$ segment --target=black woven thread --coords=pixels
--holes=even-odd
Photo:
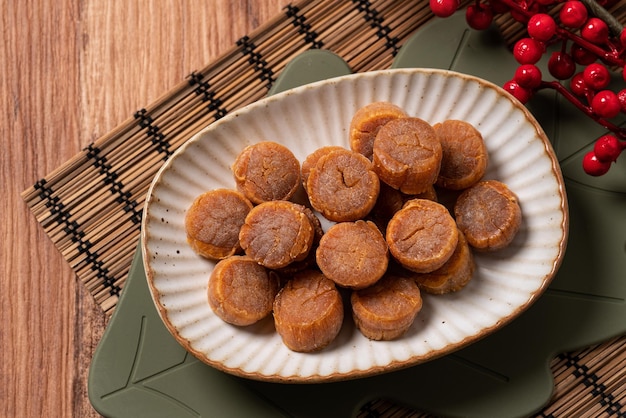
[[[96,272],[96,276],[101,279],[105,287],[109,289],[110,296],[119,296],[121,288],[115,284],[115,280],[109,276],[109,271],[98,258],[98,254],[92,251],[93,244],[87,239],[85,239],[85,234],[81,229],[77,221],[71,220],[71,214],[58,196],[53,196],[53,190],[47,186],[46,180],[40,180],[33,187],[39,191],[39,196],[49,210],[55,222],[64,227],[64,231],[76,245],[78,252],[85,257],[85,261],[89,264],[92,271]]]
[[[623,406],[611,393],[606,393],[606,386],[599,381],[599,377],[594,373],[589,371],[589,368],[585,365],[579,363],[580,358],[570,353],[564,353],[559,356],[566,362],[567,367],[574,367],[573,375],[582,380],[582,382],[586,387],[591,389],[592,396],[600,398],[599,403],[605,408],[605,412],[613,416],[622,417],[626,417],[626,413],[622,412]]]
[[[93,161],[94,167],[98,168],[100,174],[104,174],[104,184],[109,187],[109,191],[115,196],[115,202],[121,205],[124,212],[130,215],[130,219],[137,229],[140,227],[142,214],[137,201],[132,198],[132,194],[124,189],[124,185],[118,178],[118,174],[113,171],[105,156],[100,155],[100,149],[91,143],[85,150],[87,151],[86,156]],[[109,276],[109,272],[102,261],[98,260],[98,253],[90,251],[92,244],[87,240],[80,243],[79,247],[79,251],[86,256],[86,260],[91,266],[92,271],[96,272],[98,278],[102,280],[104,286],[109,288],[109,293],[113,296],[119,296],[121,290],[120,286],[115,285],[115,279]]]
[[[207,111],[215,113],[215,119],[219,119],[226,115],[228,112],[227,108],[222,107],[223,101],[217,97],[215,91],[211,90],[211,87],[208,81],[204,80],[202,75],[196,72],[192,72],[188,77],[188,82],[192,87],[195,86],[194,93],[204,102],[208,102],[207,107]]]
[[[293,26],[297,28],[299,34],[304,35],[304,39],[306,43],[311,44],[311,49],[321,49],[324,45],[322,41],[318,39],[318,35],[312,28],[310,24],[306,22],[306,16],[298,14],[300,10],[297,6],[289,5],[285,7],[285,12],[287,16],[291,19]]]
[[[392,55],[395,56],[401,47],[399,46],[400,40],[396,37],[391,37],[391,28],[387,25],[384,24],[384,19],[375,8],[373,8],[369,0],[353,0],[358,11],[364,14],[365,21],[369,23],[372,28],[376,29],[376,36],[380,39],[384,39],[387,48],[392,50]]]
[[[265,87],[269,90],[273,84],[275,80],[274,74],[271,68],[269,68],[267,63],[259,52],[255,50],[256,46],[248,36],[244,36],[236,42],[238,47],[241,47],[241,53],[248,58],[248,62],[254,69],[261,81],[265,83]]]
[[[376,407],[374,404],[375,401],[370,401],[363,405],[359,411],[359,415],[363,417],[364,418],[380,418],[381,414],[377,411]]]
[[[33,186],[39,193],[38,195],[40,199],[50,211],[54,221],[59,225],[64,226],[64,232],[71,235],[73,242],[79,242],[85,234],[80,230],[77,221],[70,221],[71,213],[66,208],[64,204],[58,196],[53,196],[54,191],[48,186],[46,179],[41,179]]]
[[[155,147],[156,151],[164,155],[162,160],[165,160],[172,155],[172,151],[170,151],[170,144],[163,133],[161,132],[159,127],[153,123],[153,119],[148,113],[146,109],[141,109],[134,113],[134,118],[139,121],[139,125],[142,129],[146,129],[146,133],[151,142]]]
[[[98,168],[100,174],[104,174],[105,175],[103,183],[108,186],[111,193],[116,196],[115,202],[123,205],[122,207],[124,211],[130,215],[130,219],[138,228],[141,222],[142,213],[140,209],[138,209],[139,204],[136,200],[132,199],[132,194],[128,191],[124,191],[124,185],[118,178],[118,174],[113,171],[105,156],[100,155],[100,149],[93,144],[91,144],[85,149],[87,152],[86,157],[94,161],[93,162],[94,167]]]

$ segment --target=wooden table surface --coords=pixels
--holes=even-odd
[[[288,0],[207,0],[163,1],[139,0],[10,0],[1,2],[0,85],[1,108],[0,137],[3,145],[1,153],[1,184],[4,197],[0,209],[2,243],[0,252],[3,271],[0,282],[0,417],[98,417],[90,404],[87,395],[87,379],[90,360],[106,326],[105,316],[52,243],[21,198],[20,193],[69,159],[91,142],[113,129],[140,108],[151,103],[193,71],[201,68],[234,45],[236,40],[281,11]]]
[[[0,207],[0,233],[4,240],[0,245],[0,263],[3,269],[0,282],[0,417],[99,417],[87,398],[87,380],[90,362],[107,324],[107,317],[55,247],[22,199],[21,192],[63,164],[89,144],[115,128],[139,109],[150,104],[179,83],[194,70],[201,69],[231,48],[237,40],[282,11],[290,0],[193,0],[171,1],[142,0],[0,0],[1,35],[0,52],[1,142],[0,183],[4,197]],[[423,416],[399,407],[384,416]]]
[[[149,105],[178,84],[192,72],[203,68],[235,45],[236,41],[281,12],[290,0],[5,0],[0,2],[0,97],[1,185],[4,198],[0,204],[0,233],[4,240],[0,245],[0,263],[3,269],[0,282],[0,418],[61,417],[99,417],[88,400],[87,383],[90,362],[107,324],[107,316],[76,276],[21,197],[22,192],[66,162],[88,145],[117,127],[139,109]],[[426,415],[381,401],[375,404],[377,413],[388,407],[383,416],[422,417]]]

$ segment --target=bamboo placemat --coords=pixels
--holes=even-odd
[[[313,48],[327,49],[341,56],[355,72],[388,68],[402,45],[421,26],[433,18],[426,0],[302,0],[285,7],[283,13],[238,40],[230,50],[201,70],[194,72],[155,102],[139,110],[115,129],[92,143],[74,157],[23,192],[22,196],[41,225],[97,302],[107,314],[112,314],[127,277],[139,237],[143,202],[151,181],[163,162],[182,144],[197,132],[230,112],[264,97],[286,64],[301,52]],[[626,416],[626,340],[621,337],[590,348],[560,355],[551,364],[557,387],[552,402],[538,417],[569,416],[591,417],[604,416]],[[428,417],[381,400],[367,404],[360,413],[361,417]],[[509,46],[524,33],[524,27],[506,16],[496,20]],[[620,21],[625,21],[625,1],[620,1],[610,9]]]
[[[229,112],[264,97],[283,68],[295,55],[312,48],[323,48],[334,52],[346,60],[354,72],[388,68],[404,41],[419,27],[432,18],[427,1],[363,0],[303,0],[285,7],[284,12],[238,41],[229,51],[203,69],[194,72],[155,102],[141,109],[115,129],[91,144],[62,166],[42,179],[23,193],[23,197],[42,226],[101,307],[109,314],[115,306],[129,269],[139,234],[142,206],[151,181],[161,165],[179,146],[200,130]]]

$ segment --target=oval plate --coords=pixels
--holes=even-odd
[[[569,220],[563,179],[552,148],[542,129],[526,108],[496,85],[478,78],[450,71],[429,69],[397,69],[355,74],[310,84],[269,97],[232,113],[211,125],[180,147],[158,172],[147,195],[142,222],[142,248],[145,271],[153,299],[163,321],[178,342],[203,362],[231,374],[265,381],[310,383],[351,379],[395,370],[431,360],[461,348],[502,327],[528,308],[547,287],[561,263],[566,246]],[[504,250],[487,254],[475,253],[477,268],[473,280],[461,292],[440,296],[424,295],[424,306],[408,333],[398,340],[386,342],[368,340],[355,328],[348,314],[338,338],[323,351],[313,354],[295,353],[286,348],[274,330],[271,317],[250,327],[236,327],[225,323],[213,314],[206,300],[207,282],[214,263],[197,256],[187,244],[184,223],[185,214],[192,201],[204,191],[220,187],[235,188],[230,166],[241,149],[254,142],[275,141],[287,145],[301,161],[320,146],[337,145],[348,147],[348,129],[351,118],[359,107],[380,100],[391,101],[415,116],[434,124],[447,119],[460,119],[471,123],[483,134],[489,153],[490,163],[485,177],[503,181],[518,195],[523,213],[522,227],[512,244]]]

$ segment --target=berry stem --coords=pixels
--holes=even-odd
[[[618,137],[623,140],[626,140],[626,132],[618,126],[603,118],[601,118],[594,114],[590,106],[586,106],[582,102],[560,83],[556,81],[542,81],[538,89],[546,88],[550,88],[555,90],[573,104],[573,105],[606,129],[614,133]],[[622,147],[626,147],[626,142],[622,143]]]
[[[506,5],[511,9],[523,15],[528,19],[529,19],[533,14],[516,2],[512,0],[494,0],[501,3],[502,3]]]
[[[607,51],[595,44],[590,42],[574,33],[571,32],[560,27],[557,27],[556,32],[559,37],[568,39],[574,42],[588,50],[600,58],[613,65],[623,67],[626,63],[622,58],[621,60],[615,50]]]

